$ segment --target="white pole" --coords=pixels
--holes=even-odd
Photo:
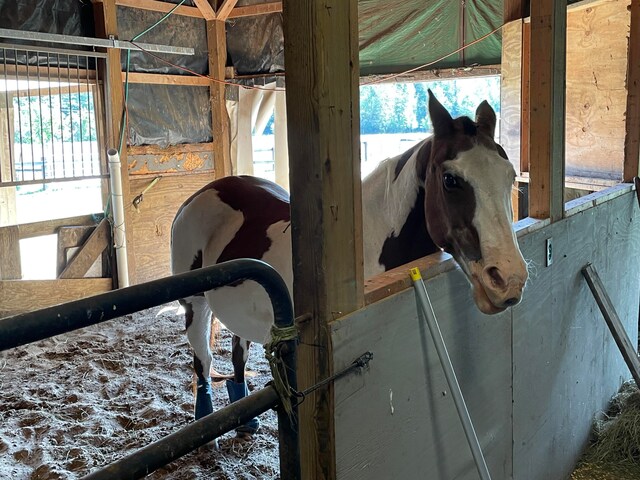
[[[418,268],[411,268],[410,274],[414,284],[414,289],[419,303],[424,315],[442,365],[446,379],[461,421],[463,429],[470,447],[479,475],[482,480],[492,480],[487,466],[471,419],[452,364],[425,286]]]
[[[109,165],[111,198],[113,214],[113,237],[116,257],[118,280],[118,288],[129,287],[128,265],[126,243],[125,218],[122,188],[121,165],[119,154],[116,149],[111,148],[107,150],[107,154]]]

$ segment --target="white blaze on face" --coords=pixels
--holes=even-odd
[[[471,262],[463,267],[470,276],[475,288],[481,286],[488,300],[497,308],[504,308],[506,302],[520,299],[527,276],[526,266],[518,245],[516,236],[512,226],[512,209],[511,194],[515,178],[515,172],[510,162],[500,156],[498,152],[481,145],[475,147],[458,155],[456,159],[444,162],[443,166],[445,171],[461,177],[473,187],[476,202],[473,223],[479,236],[482,258],[481,262]]]

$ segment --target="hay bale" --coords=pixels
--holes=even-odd
[[[593,431],[594,441],[585,454],[585,461],[594,463],[607,462],[629,462],[636,465],[640,465],[640,392],[634,382],[630,381],[623,384],[618,394],[613,397],[609,408],[602,418],[595,421]]]

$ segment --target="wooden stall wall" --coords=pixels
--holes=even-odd
[[[640,285],[640,221],[635,194],[628,185],[617,187],[619,196],[601,204],[602,193],[580,199],[569,217],[519,238],[524,257],[531,262],[531,276],[522,304],[497,316],[484,316],[474,308],[469,286],[458,268],[428,279],[427,287],[492,475],[498,479],[541,480],[567,478],[587,442],[594,415],[602,410],[625,378],[631,378],[580,271],[589,261],[596,267],[631,338],[638,338],[637,314]],[[477,479],[477,473],[431,339],[418,316],[414,292],[408,289],[331,324],[335,372],[345,367],[367,350],[374,354],[368,371],[335,382],[336,455],[338,479],[413,478],[420,471],[431,480]],[[545,239],[552,238],[555,251],[552,265],[545,267]]]
[[[133,210],[131,228],[129,235],[132,235],[136,265],[135,277],[131,279],[131,283],[140,283],[170,275],[170,238],[172,221],[179,207],[189,196],[214,179],[214,172],[205,172],[177,175],[165,175],[143,195],[143,200],[137,205],[137,209],[132,205],[128,206]],[[131,191],[134,196],[144,191],[155,178],[151,176],[139,176],[131,175],[130,179]]]
[[[580,184],[583,177],[585,187],[594,182],[585,179],[602,179],[601,185],[609,185],[622,179],[625,135],[627,58],[630,17],[629,8],[630,0],[600,0],[595,2],[582,2],[569,7],[567,15],[566,102],[566,175],[571,183]],[[505,146],[518,172],[529,172],[526,134],[528,126],[527,109],[536,105],[528,106],[528,39],[530,30],[528,21],[517,20],[507,25],[503,31],[502,112],[500,139]],[[522,77],[522,92],[519,84]]]

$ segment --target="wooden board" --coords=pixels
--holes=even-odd
[[[152,188],[144,195],[143,200],[138,207],[138,213],[134,210],[132,216],[132,228],[128,230],[128,235],[133,236],[134,254],[138,266],[136,279],[137,283],[153,280],[170,274],[170,232],[172,221],[179,206],[193,193],[206,184],[213,180],[213,175],[209,173],[178,176],[165,176]],[[131,183],[132,192],[137,193],[141,192],[152,180],[148,178],[132,178]]]
[[[523,80],[522,75],[522,59],[523,25],[522,20],[516,20],[504,26],[502,32],[503,36],[502,43],[502,74],[501,87],[500,142],[517,172],[522,172],[520,159],[521,137],[521,85]]]
[[[593,416],[600,412],[621,384],[630,375],[580,271],[588,261],[596,265],[631,338],[637,338],[638,293],[640,289],[640,216],[634,191],[628,186],[585,198],[582,210],[575,200],[571,216],[554,223],[538,222],[518,235],[525,258],[531,262],[531,277],[521,304],[497,316],[484,316],[475,310],[467,282],[458,268],[440,273],[427,281],[427,287],[493,478],[527,480],[567,478],[588,439]],[[415,478],[416,472],[426,472],[428,480],[477,479],[477,473],[450,396],[441,394],[447,387],[430,339],[423,343],[413,290],[406,290],[369,306],[331,324],[335,370],[342,369],[367,350],[373,352],[373,359],[365,372],[340,379],[335,383],[337,479]],[[545,239],[553,238],[554,260],[550,267],[544,267]]]
[[[600,4],[596,7],[577,10],[569,13],[567,21],[566,124],[566,174],[599,177],[622,180],[625,131],[627,52],[629,24],[628,0],[619,0]]]
[[[0,282],[0,318],[15,314],[34,310],[87,297],[112,290],[112,280],[108,278],[88,279],[52,280],[37,280],[29,281],[25,280],[5,281]]]
[[[108,247],[111,236],[111,227],[110,223],[107,219],[103,219],[91,233],[87,239],[67,264],[58,277],[62,279],[83,278],[87,272],[101,255]]]
[[[5,280],[12,280],[22,278],[19,238],[19,226],[10,226],[0,228],[0,279]]]
[[[636,1],[631,3],[630,8],[630,25],[628,55],[628,67],[626,83],[628,91],[625,122],[626,122],[626,133],[625,137],[623,177],[624,181],[628,182],[632,181],[633,177],[639,175],[640,149],[640,2]]]
[[[309,313],[313,319],[302,326],[300,347],[298,351],[298,383],[303,389],[329,376],[333,370],[330,335],[327,323],[339,316],[355,310],[364,304],[359,145],[358,40],[357,0],[310,0],[305,2],[289,1],[284,4],[285,56],[287,60],[287,95],[288,141],[290,158],[292,239],[294,274],[294,300],[297,316]],[[333,403],[333,388],[329,386],[307,397],[300,410],[302,479],[331,479],[335,477],[335,459]]]
[[[532,180],[529,190],[529,214],[536,218],[550,218],[554,221],[563,217],[564,149],[565,98],[564,85],[565,78],[566,24],[566,0],[540,0],[531,4],[530,82],[529,147],[529,170]]]

